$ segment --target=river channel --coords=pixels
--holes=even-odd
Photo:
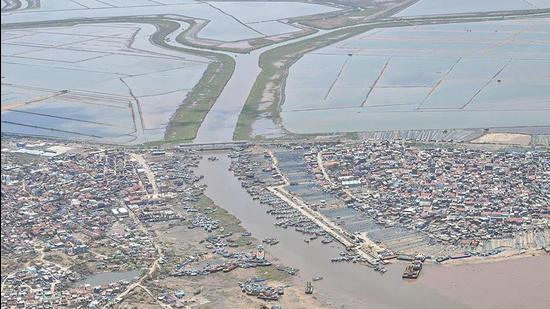
[[[235,69],[230,79],[225,86],[221,93],[201,124],[194,141],[202,143],[205,142],[225,142],[233,140],[233,134],[235,130],[240,113],[256,80],[261,70],[259,66],[259,59],[261,54],[268,50],[276,48],[280,46],[307,39],[327,33],[328,31],[324,30],[320,30],[313,34],[285,41],[254,50],[248,53],[224,53],[232,56],[235,60]]]
[[[468,307],[418,282],[409,282],[401,279],[401,273],[403,265],[389,265],[387,274],[382,275],[365,266],[349,263],[330,263],[331,258],[336,257],[344,249],[338,245],[323,245],[318,240],[308,244],[303,241],[303,235],[291,229],[278,228],[274,226],[275,218],[267,214],[267,207],[252,199],[241,185],[237,178],[229,170],[230,158],[222,154],[217,154],[219,160],[213,162],[203,158],[197,169],[197,173],[204,176],[204,181],[208,186],[204,193],[219,206],[227,210],[241,221],[243,226],[257,239],[272,237],[279,239],[280,243],[275,246],[269,246],[266,251],[277,258],[282,264],[300,269],[299,274],[301,282],[317,276],[322,276],[323,280],[315,282],[316,296],[334,306],[348,308],[465,308]]]

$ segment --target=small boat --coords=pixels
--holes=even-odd
[[[319,281],[323,279],[323,277],[319,276],[318,277],[314,277],[313,280],[314,281]]]
[[[417,279],[422,269],[422,263],[419,261],[414,261],[406,267],[403,273],[402,278],[405,279]]]
[[[312,294],[313,292],[313,286],[311,282],[309,281],[307,281],[305,290],[305,294]]]
[[[278,244],[279,242],[280,241],[274,238],[267,238],[262,241],[262,242],[273,246],[274,245]]]
[[[384,266],[380,265],[376,265],[374,269],[374,270],[379,272],[383,274],[384,272],[385,274],[387,270]]]

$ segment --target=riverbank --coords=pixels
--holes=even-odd
[[[282,263],[276,256],[272,254],[271,247],[265,248],[265,259],[274,264],[266,267],[238,268],[229,272],[218,272],[205,275],[187,276],[173,276],[173,269],[178,267],[186,258],[196,257],[195,261],[189,264],[186,269],[200,269],[201,265],[218,265],[224,259],[214,253],[215,250],[208,249],[208,243],[204,240],[215,235],[231,234],[229,238],[233,244],[237,244],[238,248],[232,249],[231,252],[247,251],[255,252],[261,238],[254,234],[248,236],[247,231],[238,218],[203,195],[195,202],[188,204],[199,213],[207,214],[211,219],[217,221],[222,230],[210,233],[197,228],[191,229],[185,225],[158,223],[151,224],[150,228],[154,231],[166,252],[166,258],[160,270],[144,285],[156,295],[161,295],[163,290],[174,290],[183,289],[188,293],[197,293],[193,297],[194,303],[213,308],[255,308],[266,302],[254,297],[248,296],[241,292],[238,284],[250,278],[261,278],[269,286],[284,286],[284,295],[276,302],[285,308],[290,308],[294,304],[299,303],[301,307],[295,308],[324,308],[323,304],[313,298],[303,298],[302,285],[296,278],[278,270],[276,265]],[[187,213],[175,204],[172,209],[179,214],[188,216],[192,213]],[[146,301],[135,302],[137,298],[133,297],[124,303],[140,305]],[[191,215],[187,221],[193,220]]]
[[[355,308],[371,307],[376,308],[401,308],[405,305],[409,308],[465,308],[460,302],[451,300],[430,288],[424,287],[406,282],[401,279],[402,265],[389,265],[387,274],[382,275],[363,265],[351,263],[332,263],[330,259],[336,257],[345,249],[341,245],[334,243],[327,245],[323,244],[319,241],[305,243],[299,233],[291,229],[278,228],[274,225],[276,221],[275,217],[266,214],[267,208],[249,195],[232,173],[228,171],[230,160],[224,153],[215,153],[219,160],[211,162],[205,159],[200,162],[196,173],[204,176],[203,182],[207,185],[205,193],[217,205],[223,208],[240,220],[243,227],[259,239],[271,237],[275,237],[280,241],[278,245],[268,248],[271,254],[285,265],[300,269],[297,278],[303,283],[315,277],[323,277],[323,280],[314,282],[315,291],[314,296],[330,307]]]

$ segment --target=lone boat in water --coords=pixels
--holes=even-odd
[[[413,261],[411,264],[407,265],[403,273],[402,278],[405,279],[417,279],[422,269],[422,263],[419,261]]]

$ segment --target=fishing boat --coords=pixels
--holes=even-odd
[[[403,273],[402,278],[407,279],[417,279],[422,269],[422,263],[419,261],[414,261],[406,267]]]
[[[313,292],[313,286],[311,281],[307,281],[306,283],[305,294],[312,294]]]

